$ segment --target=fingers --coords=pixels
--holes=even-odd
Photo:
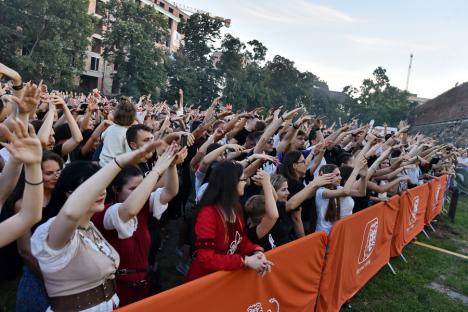
[[[0,124],[0,131],[2,135],[6,140],[6,141],[10,142],[14,139],[14,135],[13,134],[4,124]],[[12,125],[14,122],[15,121],[12,121]]]
[[[36,133],[34,128],[30,123],[28,126],[28,130],[29,136],[33,138],[37,138]]]

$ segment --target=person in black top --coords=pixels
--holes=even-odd
[[[269,174],[260,169],[257,174],[251,179],[257,184],[261,185],[264,195],[255,195],[250,198],[245,205],[245,209],[249,217],[250,224],[247,233],[252,242],[258,244],[264,248],[264,250],[269,250],[286,243],[290,241],[289,234],[292,228],[288,222],[284,222],[288,217],[283,204],[280,212],[276,205],[274,190],[271,184]]]
[[[305,188],[304,182],[304,178],[306,178],[307,169],[306,164],[306,160],[300,151],[294,150],[285,154],[282,164],[280,167],[279,172],[287,179],[289,194],[290,192],[290,198]],[[303,236],[315,229],[316,216],[316,212],[313,198],[308,198],[297,207],[297,210],[301,211],[301,217],[303,225],[303,229],[298,231],[299,232],[298,236]]]

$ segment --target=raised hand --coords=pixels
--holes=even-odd
[[[173,164],[177,156],[177,144],[173,144],[168,147],[164,153],[159,156],[157,161],[154,167],[153,166],[153,170],[158,171],[160,175],[161,175],[168,169],[171,164]]]
[[[356,169],[360,170],[367,166],[367,161],[364,155],[359,155],[354,161],[353,167]]]
[[[279,160],[275,157],[268,155],[264,153],[260,154],[255,154],[251,156],[251,157],[255,159],[255,160],[260,159],[264,161],[268,161],[274,163],[275,165],[279,165],[280,164]]]
[[[311,182],[314,186],[318,187],[328,185],[333,183],[336,177],[337,176],[333,173],[327,173],[329,174],[324,174],[316,176],[312,182]]]
[[[66,104],[64,100],[61,96],[57,95],[52,95],[50,98],[51,103],[57,108],[60,109],[64,109],[66,108]]]
[[[185,160],[188,154],[188,152],[187,147],[185,147],[183,148],[175,154],[175,158],[171,165],[181,165]]]
[[[252,179],[255,183],[255,184],[264,186],[267,185],[271,184],[270,179],[270,175],[265,171],[261,169],[259,169],[256,174],[252,177]]]
[[[11,121],[11,125],[14,130],[12,133],[4,124],[0,124],[0,130],[5,138],[10,142],[8,143],[1,143],[15,159],[26,164],[40,163],[42,159],[42,149],[41,144],[34,131],[32,125],[27,126],[18,119]]]
[[[285,112],[282,116],[283,121],[284,120],[288,120],[293,118],[298,112],[302,110],[302,108],[300,107],[298,108],[297,108],[289,112]]]
[[[39,85],[39,86],[30,82],[27,83],[24,88],[24,91],[20,100],[18,107],[20,113],[24,113],[25,114],[29,113],[35,109],[39,104],[40,100],[40,93],[42,86],[42,80]]]
[[[244,147],[237,144],[228,144],[224,145],[225,149],[229,149],[234,151],[236,152],[240,152],[244,150]]]
[[[158,146],[162,144],[159,140],[157,141],[152,141],[147,143],[143,146],[133,151],[117,156],[115,160],[119,166],[124,167],[130,165],[136,165],[143,162],[147,161],[151,157]]]

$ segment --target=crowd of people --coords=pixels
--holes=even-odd
[[[310,114],[303,106],[287,111],[279,107],[265,112],[263,108],[235,112],[235,105],[223,105],[217,97],[206,110],[185,105],[183,90],[179,91],[179,101],[173,105],[165,102],[152,103],[150,95],[135,100],[130,97],[106,98],[96,90],[87,95],[51,90],[43,83],[24,83],[16,71],[0,63],[1,86],[0,119],[1,160],[0,191],[0,247],[15,245],[24,267],[17,291],[17,311],[109,311],[142,299],[158,292],[164,273],[160,271],[156,255],[164,239],[160,228],[167,219],[180,220],[178,246],[173,246],[180,255],[180,262],[174,264],[187,282],[216,271],[250,269],[263,276],[274,270],[283,270],[267,259],[264,252],[317,231],[330,232],[335,222],[381,201],[386,201],[393,195],[445,174],[453,175],[457,157],[466,157],[467,149],[439,143],[421,134],[408,135],[409,126],[403,120],[396,129],[385,125],[379,127],[352,119],[347,123],[326,125],[324,119]]]

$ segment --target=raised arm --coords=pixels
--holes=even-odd
[[[291,211],[301,206],[304,201],[309,198],[313,197],[317,189],[321,186],[326,185],[332,183],[335,176],[332,172],[331,174],[326,174],[315,177],[313,181],[311,182],[304,188],[289,199],[286,204],[286,211]]]
[[[281,126],[282,122],[282,118],[279,118],[279,114],[280,110],[279,109],[274,112],[273,116],[273,120],[270,125],[266,128],[259,140],[254,149],[254,153],[261,153],[263,152],[268,141],[276,132]]]
[[[47,241],[48,245],[53,249],[61,249],[69,242],[80,222],[84,222],[87,216],[89,217],[89,208],[96,204],[97,199],[104,196],[107,187],[124,166],[137,164],[145,160],[153,152],[156,147],[156,142],[151,142],[137,150],[117,156],[114,161],[110,162],[78,187],[68,198],[64,205],[55,219],[50,226]]]
[[[367,162],[365,158],[361,155],[354,161],[354,168],[350,176],[347,180],[343,188],[334,190],[331,190],[327,189],[327,190],[323,192],[323,197],[326,198],[332,198],[348,196],[351,194],[352,187],[354,184],[356,180],[357,176],[359,172],[363,167],[367,165]]]
[[[279,217],[278,208],[277,210],[276,202],[274,197],[273,188],[271,184],[269,174],[262,170],[259,170],[256,175],[252,178],[257,184],[261,184],[264,193],[265,203],[265,213],[260,223],[256,226],[256,231],[258,238],[262,238],[270,232]]]
[[[145,205],[158,180],[169,167],[175,158],[175,151],[173,146],[170,146],[165,153],[162,154],[151,171],[132,193],[127,198],[118,209],[119,217],[125,223],[137,215]],[[178,179],[176,179],[175,183],[178,183]],[[162,205],[167,203],[166,200]]]
[[[165,181],[163,191],[160,198],[162,204],[166,204],[170,202],[177,194],[179,190],[179,178],[177,172],[177,165],[181,165],[184,161],[187,156],[187,148],[185,147],[175,154],[175,158],[169,167],[164,176]]]
[[[15,130],[12,134],[5,125],[0,125],[0,129],[3,133],[10,143],[4,145],[7,149],[13,158],[24,163],[25,171],[25,188],[23,194],[23,201],[20,211],[0,224],[0,247],[4,246],[20,237],[36,223],[40,220],[42,215],[43,193],[43,186],[41,166],[42,150],[40,142],[37,138],[32,127],[27,128],[21,121],[12,121]]]
[[[49,109],[45,118],[38,132],[38,137],[42,145],[42,146],[46,146],[49,142],[49,139],[51,135],[55,116],[56,108],[52,103],[49,103]]]
[[[60,156],[65,156],[72,152],[81,142],[83,139],[83,137],[79,127],[70,111],[65,102],[60,96],[56,95],[51,97],[52,103],[57,106],[61,106],[71,132],[72,137],[65,141],[62,147],[62,155]]]

